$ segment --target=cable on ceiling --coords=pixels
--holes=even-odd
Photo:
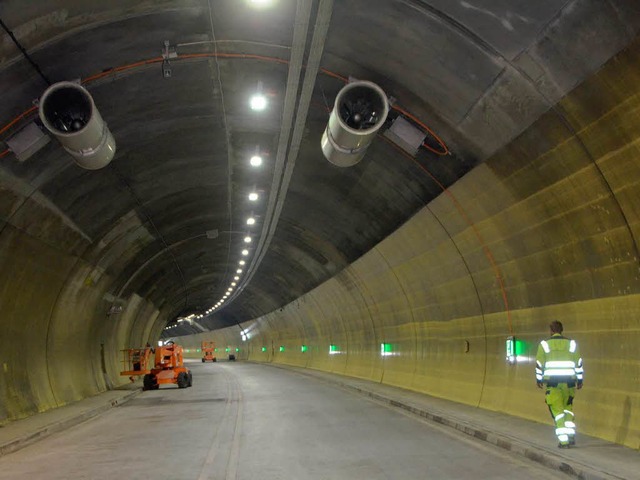
[[[16,38],[11,30],[7,27],[5,23],[0,18],[0,25],[5,31],[9,36],[24,56],[36,71],[39,75],[47,84],[47,85],[51,85],[51,83],[41,70],[39,66],[32,59],[24,48]]]
[[[391,108],[397,111],[404,116],[408,118],[414,122],[418,125],[425,131],[434,138],[434,139],[440,146],[442,150],[438,150],[425,143],[422,144],[423,147],[436,154],[440,156],[451,155],[450,151],[444,141],[431,129],[427,125],[422,122],[416,117],[409,112],[394,104]]]
[[[206,53],[184,54],[178,56],[174,61],[199,58],[210,58],[249,59],[265,61],[288,65],[289,61],[282,58],[259,55],[247,54],[219,53]],[[440,145],[440,149],[436,149],[425,143],[421,145],[436,155],[443,156],[451,154],[446,144],[434,131],[412,114],[406,110],[394,104],[391,108],[411,120],[432,137]],[[95,81],[113,74],[130,70],[163,62],[163,57],[156,57],[150,59],[107,69],[99,73],[89,76],[81,81],[82,85]],[[38,109],[32,106],[31,108],[19,115],[6,125],[0,129],[0,134],[2,134],[23,118]],[[328,76],[339,80],[346,83],[350,80],[346,77],[321,67],[319,71]]]
[[[17,116],[11,121],[3,127],[0,130],[0,134],[2,134],[6,131],[8,130],[19,121],[33,112],[37,110],[38,107],[34,106]]]

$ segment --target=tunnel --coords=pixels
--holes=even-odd
[[[291,368],[334,378],[365,381],[553,427],[534,373],[537,348],[554,319],[562,322],[567,336],[577,340],[584,358],[585,386],[576,397],[581,433],[636,452],[640,446],[640,296],[640,7],[635,0],[384,0],[180,0],[87,2],[6,0],[0,4],[0,365],[0,426],[7,427],[116,390],[131,383],[122,372],[122,351],[171,340],[183,346],[186,358],[200,362],[202,341],[213,341],[220,361],[234,355],[238,365]],[[48,128],[40,110],[46,103],[48,115],[63,126],[67,113],[80,130],[96,115],[110,156],[94,167],[83,163],[98,147],[65,143],[65,133]],[[335,145],[348,164],[333,161],[323,150],[331,117],[372,118],[367,144]],[[46,89],[68,81],[71,100],[42,101]],[[351,139],[362,126],[352,122]]]

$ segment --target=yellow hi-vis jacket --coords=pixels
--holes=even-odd
[[[547,340],[541,341],[538,347],[536,359],[536,379],[537,383],[546,383],[549,387],[562,383],[566,383],[570,386],[574,386],[583,382],[583,371],[582,360],[577,343],[573,340],[564,337],[560,334],[555,334]]]

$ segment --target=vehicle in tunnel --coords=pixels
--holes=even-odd
[[[143,376],[143,390],[157,390],[161,384],[175,384],[180,388],[186,388],[192,386],[192,374],[190,370],[184,366],[183,347],[171,341],[155,348],[155,366],[147,373]]]
[[[215,354],[215,342],[211,341],[201,341],[201,350],[203,354],[202,359],[202,364],[208,361],[213,362],[217,361]]]

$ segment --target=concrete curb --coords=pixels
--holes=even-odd
[[[99,415],[112,408],[127,402],[139,394],[143,390],[134,390],[117,399],[113,399],[103,404],[83,412],[79,415],[70,417],[50,424],[36,430],[23,435],[0,445],[0,457],[16,451],[56,433],[63,431]]]
[[[578,462],[566,459],[532,445],[521,442],[516,439],[503,435],[494,433],[451,417],[444,417],[441,412],[436,413],[410,405],[347,383],[336,381],[334,383],[340,386],[394,407],[401,409],[434,422],[454,429],[460,432],[489,443],[563,473],[583,480],[602,480],[625,479],[600,472]]]
[[[438,424],[452,428],[460,432],[519,455],[552,469],[582,480],[626,480],[622,477],[615,476],[592,468],[577,461],[566,458],[537,446],[503,434],[492,432],[456,418],[441,411],[431,411],[366,389],[346,382],[335,374],[320,372],[320,376],[311,371],[285,365],[263,364],[279,368],[288,369],[300,374],[318,379],[323,380],[395,408],[400,409]],[[336,378],[331,378],[330,375],[336,375]]]

